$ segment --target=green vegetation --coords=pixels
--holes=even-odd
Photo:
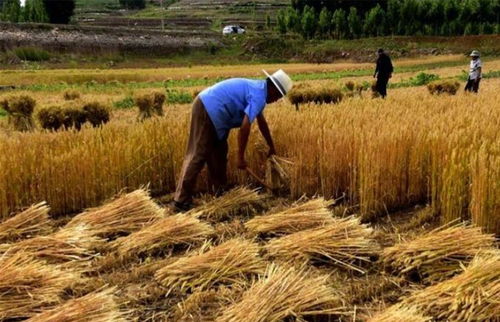
[[[500,9],[500,2],[496,0],[461,1],[455,0],[427,0],[347,1],[293,0],[291,7],[280,12],[277,19],[277,30],[281,33],[300,33],[304,38],[309,39],[313,37],[323,38],[346,39],[365,37],[392,35],[441,35],[439,36],[489,34],[498,33],[500,29],[500,23],[498,13]]]
[[[50,59],[50,53],[44,50],[36,48],[30,47],[18,47],[13,50],[14,54],[20,59],[24,61],[33,61],[35,62],[46,61]]]
[[[119,0],[120,3],[122,7],[129,9],[144,9],[146,6],[146,1],[144,0]]]
[[[132,95],[128,95],[121,100],[120,100],[113,103],[113,107],[119,109],[129,109],[134,107],[135,106],[134,97],[133,99]]]

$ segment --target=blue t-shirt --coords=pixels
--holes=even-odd
[[[267,82],[264,80],[252,80],[239,78],[235,78],[220,82],[209,88],[201,92],[199,96],[205,107],[209,116],[215,127],[219,140],[227,139],[230,129],[240,127],[243,121],[244,115],[248,116],[250,123],[254,121],[257,116],[261,114],[266,105],[267,93]]]

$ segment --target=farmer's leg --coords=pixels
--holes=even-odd
[[[190,133],[187,150],[181,171],[174,199],[176,202],[183,203],[187,203],[191,201],[194,187],[196,183],[196,180],[205,163],[213,145],[211,141],[214,137],[210,135],[213,127],[212,123],[201,100],[198,97],[193,104]]]
[[[472,89],[472,83],[473,81],[469,79],[468,79],[465,87],[465,91],[466,91],[470,92]]]
[[[377,92],[384,98],[386,97],[387,93],[387,87],[388,79],[384,77],[381,77],[377,79],[377,85],[376,83]]]
[[[473,88],[472,86],[474,92],[477,93],[478,93],[480,81],[480,79],[479,79],[475,81],[474,80],[473,86]]]
[[[223,191],[226,187],[227,183],[227,164],[228,144],[226,140],[217,141],[212,152],[207,161],[210,187],[215,193],[219,193]]]

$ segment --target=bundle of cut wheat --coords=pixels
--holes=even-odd
[[[8,118],[9,123],[13,125],[14,129],[20,131],[31,131],[34,127],[33,116],[32,116],[34,109],[36,105],[36,101],[32,97],[25,95],[19,96],[13,96],[0,101],[0,106],[7,112]]]
[[[383,251],[383,262],[385,266],[395,271],[400,275],[409,275],[417,273],[426,282],[430,283],[446,279],[461,271],[461,265],[470,261],[479,251],[487,249],[493,245],[495,240],[493,235],[483,234],[480,228],[464,224],[457,224],[450,227],[441,227],[422,235],[411,241],[399,243],[392,247],[388,248]]]
[[[259,205],[260,207],[267,196],[259,194],[257,189],[252,190],[246,187],[238,187],[229,191],[220,197],[211,200],[188,212],[188,215],[212,221],[220,221],[236,214],[247,214],[255,212]]]
[[[150,223],[163,217],[164,212],[150,197],[147,191],[140,189],[133,192],[119,196],[114,200],[100,207],[88,210],[74,217],[66,226],[71,227],[82,224],[88,225],[95,235],[108,237],[112,237],[117,234],[127,234],[139,230]]]
[[[477,255],[467,268],[460,274],[448,280],[426,288],[404,299],[402,303],[409,306],[415,306],[421,313],[431,316],[436,320],[457,321],[497,321],[500,316],[500,252],[497,248]]]
[[[206,252],[182,258],[171,264],[161,269],[155,274],[155,278],[164,286],[170,289],[177,288],[182,292],[188,289],[198,289],[205,290],[217,284],[231,283],[239,281],[244,281],[253,275],[262,274],[265,270],[266,264],[259,256],[260,247],[255,243],[240,239],[233,239],[213,248]]]
[[[270,255],[274,257],[291,260],[321,261],[325,262],[348,269],[364,273],[364,270],[355,263],[360,262],[370,262],[370,257],[379,254],[379,246],[371,237],[372,233],[372,229],[360,223],[359,219],[352,217],[341,219],[335,219],[334,222],[328,225],[299,232],[279,238],[271,240],[266,248]]]
[[[143,253],[149,253],[176,245],[190,245],[202,242],[213,233],[213,229],[210,225],[201,222],[196,218],[183,214],[178,214],[160,220],[140,230],[125,237],[119,238],[113,242],[113,246],[117,251],[120,256],[127,257]]]
[[[8,319],[17,319],[27,317],[34,315],[35,310],[50,307],[61,302],[61,296],[65,290],[75,283],[81,277],[77,273],[61,270],[58,266],[48,265],[40,261],[34,259],[20,251],[18,252],[5,254],[0,257],[0,320],[4,321]]]
[[[280,157],[274,155],[267,159],[266,166],[266,183],[273,189],[289,189],[290,185],[290,168],[293,164],[290,160]]]
[[[392,306],[368,320],[370,322],[427,322],[432,320],[431,318],[423,315],[414,307],[410,306],[406,306],[399,304]]]
[[[242,295],[241,300],[227,307],[221,317],[216,321],[280,321],[290,316],[299,317],[309,315],[324,314],[333,315],[342,314],[344,309],[339,296],[327,283],[328,275],[311,275],[304,267],[298,270],[294,268],[284,268],[271,264],[267,270],[264,276]]]
[[[42,259],[50,263],[58,263],[56,264],[68,263],[68,266],[81,264],[97,255],[97,251],[103,245],[104,240],[91,234],[87,227],[82,225],[69,228],[65,228],[46,236],[40,236],[14,243],[2,248],[0,252],[9,253],[13,253],[22,252],[38,259]]]
[[[24,238],[28,238],[34,235],[46,233],[50,231],[51,225],[48,213],[50,209],[44,202],[34,205],[11,218],[1,223],[0,224],[0,243],[11,242]]]
[[[328,208],[335,202],[321,198],[317,198],[300,204],[296,204],[289,208],[272,214],[256,217],[245,223],[245,227],[256,233],[264,233],[287,234],[330,224],[336,222]]]
[[[96,322],[107,322],[111,321],[116,322],[127,321],[125,312],[120,309],[117,303],[114,295],[115,289],[109,288],[98,292],[90,293],[82,297],[70,300],[65,303],[54,308],[36,315],[27,321],[36,322],[85,322],[89,321]]]
[[[216,289],[212,289],[204,291],[197,291],[188,296],[185,300],[178,304],[174,313],[174,321],[216,321],[216,319],[223,312],[223,308],[239,300],[239,298],[244,291],[243,287],[234,286],[230,287],[222,286]]]

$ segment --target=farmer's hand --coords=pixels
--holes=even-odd
[[[243,158],[239,158],[238,163],[237,165],[238,169],[242,170],[246,170],[247,166],[246,160]]]

